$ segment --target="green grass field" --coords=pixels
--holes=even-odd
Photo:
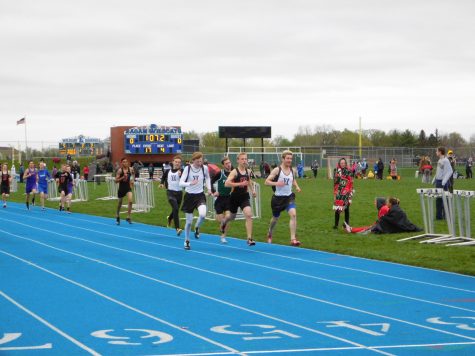
[[[303,191],[297,196],[298,239],[303,243],[303,247],[368,258],[395,262],[467,274],[475,275],[475,246],[459,247],[449,247],[442,245],[431,245],[421,244],[415,241],[401,243],[395,240],[412,234],[372,235],[362,235],[348,234],[342,230],[333,230],[334,216],[332,209],[332,181],[325,179],[323,169],[317,179],[301,179],[299,183]],[[419,179],[414,179],[414,169],[402,170],[402,179],[398,181],[385,180],[381,181],[369,180],[356,180],[355,185],[355,194],[351,208],[351,226],[369,225],[376,220],[377,213],[373,203],[377,196],[395,196],[401,199],[401,206],[406,212],[410,220],[422,228],[423,226],[419,198],[415,190],[423,186]],[[97,186],[89,182],[89,191],[90,201],[73,204],[72,211],[114,218],[117,201],[96,201],[97,197],[105,196],[107,189],[104,183]],[[166,198],[166,192],[155,183],[155,199],[156,207],[148,214],[133,214],[133,220],[156,225],[165,225],[166,217],[170,211]],[[266,242],[266,233],[271,213],[270,208],[271,188],[264,186],[262,179],[256,181],[261,184],[262,214],[264,218],[254,221],[254,236],[257,242]],[[289,244],[288,217],[284,213],[273,235],[274,243]],[[236,221],[231,224],[229,235],[245,239],[244,221]],[[456,189],[475,190],[475,180],[456,180]],[[218,234],[218,224],[213,221],[206,221],[202,228],[202,232]],[[19,184],[19,192],[12,194],[11,201],[24,201],[24,186]],[[437,232],[447,232],[447,226],[442,222],[437,222]],[[57,208],[57,202],[47,202],[48,207]],[[472,203],[472,223],[475,215]]]

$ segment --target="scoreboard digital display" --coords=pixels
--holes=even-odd
[[[183,135],[179,126],[163,126],[151,125],[149,126],[132,128],[124,131],[124,150],[126,154],[177,154],[182,153]]]
[[[102,153],[104,146],[100,140],[96,138],[89,138],[81,135],[73,138],[62,139],[62,142],[59,143],[59,151],[60,155],[88,156],[93,156]]]

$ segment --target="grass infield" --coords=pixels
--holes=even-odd
[[[334,223],[332,181],[325,178],[325,170],[322,168],[317,179],[309,178],[299,179],[302,192],[296,194],[297,212],[297,236],[305,248],[315,249],[367,258],[394,262],[466,274],[475,275],[475,246],[455,247],[421,244],[417,241],[397,242],[398,238],[411,236],[411,233],[378,235],[372,234],[365,235],[349,234],[342,229],[336,230],[332,228]],[[414,179],[414,169],[401,170],[402,177],[400,181],[385,180],[381,181],[369,180],[355,180],[355,193],[351,210],[350,222],[352,226],[363,226],[372,224],[376,220],[377,212],[373,202],[376,197],[396,196],[401,200],[401,206],[406,212],[410,220],[422,228],[423,224],[419,197],[416,193],[416,188],[431,187],[421,183],[420,179]],[[89,182],[89,202],[73,203],[72,211],[114,218],[117,200],[104,201],[95,199],[107,195],[107,189],[104,183],[96,186]],[[146,214],[142,213],[133,214],[133,220],[142,223],[165,226],[166,217],[171,210],[166,199],[165,189],[159,189],[157,181],[155,187],[155,199],[156,207]],[[262,218],[254,221],[254,237],[257,242],[265,242],[268,224],[271,217],[270,202],[272,191],[270,187],[265,186],[262,179],[255,180],[261,185]],[[273,235],[273,243],[289,244],[288,214],[283,213]],[[228,235],[245,239],[244,221],[236,221],[231,223]],[[455,189],[475,190],[475,180],[456,180]],[[216,222],[206,221],[203,225],[201,231],[206,233],[219,234],[219,227]],[[11,194],[10,201],[24,202],[24,185],[19,184],[19,192]],[[436,222],[437,232],[447,232],[447,227],[445,222]],[[58,202],[46,202],[47,207],[58,208]],[[471,218],[474,222],[475,208],[472,202]],[[340,224],[345,219],[341,215]]]

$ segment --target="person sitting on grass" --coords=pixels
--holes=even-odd
[[[374,203],[377,209],[378,213],[378,219],[382,218],[384,216],[389,212],[389,208],[386,202],[386,198],[380,197],[379,197],[375,199]],[[377,221],[372,225],[360,227],[352,227],[348,224],[346,222],[344,223],[346,232],[351,233],[356,233],[365,234],[371,232],[371,229],[375,226],[378,221]]]
[[[422,229],[415,225],[408,219],[406,214],[401,208],[399,199],[392,197],[388,199],[388,204],[389,210],[387,214],[378,219],[375,225],[372,227],[371,232],[376,233],[390,233],[411,232],[415,232],[422,231]]]

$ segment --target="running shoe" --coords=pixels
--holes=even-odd
[[[67,207],[67,214],[71,214],[72,212],[71,213],[70,207]]]
[[[3,205],[3,208],[6,208],[7,206],[7,204],[5,202]]]
[[[225,237],[221,237],[221,243],[223,244],[227,244],[227,241]]]
[[[301,245],[301,242],[300,241],[296,239],[292,239],[290,243],[291,246],[297,247]]]
[[[132,224],[131,218],[129,217],[125,219],[127,220],[126,221],[130,224]]]
[[[172,221],[172,217],[171,216],[167,216],[167,227],[170,227]]]
[[[195,230],[194,235],[195,239],[199,239],[200,235],[199,227],[196,227]]]
[[[267,241],[270,245],[272,242],[272,236],[271,232],[268,232],[267,237]]]
[[[247,240],[247,244],[250,246],[254,246],[256,244],[255,242],[252,238],[248,238]]]
[[[60,204],[59,209],[60,212],[64,210],[63,205],[62,207]]]
[[[185,240],[184,247],[185,250],[189,250],[191,249],[190,245],[190,241],[189,240]]]
[[[176,231],[176,235],[179,236],[180,236],[183,230],[181,228],[177,228]]]
[[[344,228],[346,232],[350,233],[352,232],[352,228],[351,227],[348,223],[344,222]]]
[[[116,224],[119,225],[120,225],[120,218],[118,215],[116,218]]]
[[[30,210],[30,207],[28,202],[27,201],[26,206],[27,210]]]

